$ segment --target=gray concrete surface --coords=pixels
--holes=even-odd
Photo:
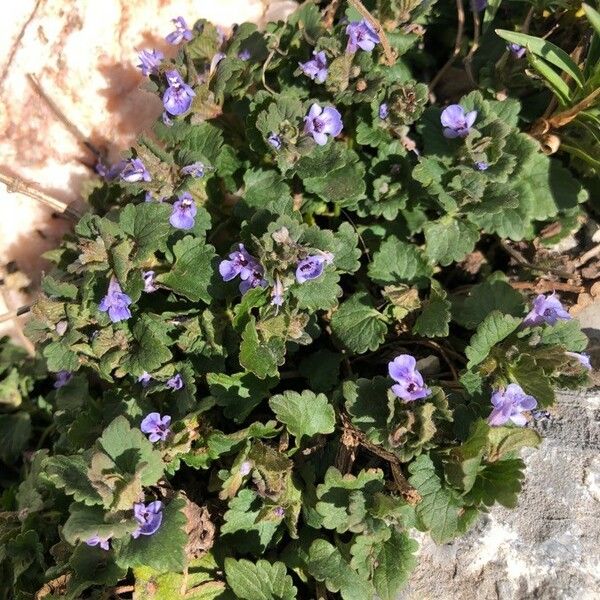
[[[420,562],[409,584],[398,600],[600,600],[600,388],[579,393],[560,392],[553,417],[536,425],[544,439],[539,449],[523,452],[527,466],[526,477],[518,508],[510,510],[495,506],[467,536],[450,544],[437,546],[426,536],[421,536]]]

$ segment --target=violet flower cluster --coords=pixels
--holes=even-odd
[[[302,72],[317,83],[322,83],[327,79],[328,71],[328,65],[326,55],[324,51],[318,51],[314,50],[313,53],[314,58],[304,63],[299,63],[299,66]]]
[[[527,395],[521,387],[517,384],[511,382],[505,389],[494,392],[491,398],[493,409],[488,419],[488,423],[493,426],[500,426],[504,425],[510,421],[516,425],[520,426],[524,426],[528,420],[522,413],[526,411],[531,411],[537,407],[537,401],[533,396]]]
[[[239,289],[242,294],[246,293],[249,289],[266,286],[266,282],[263,277],[265,271],[256,258],[249,254],[244,245],[240,243],[237,250],[229,254],[229,258],[222,261],[219,265],[219,272],[224,281],[228,282],[239,276],[241,281],[240,282]]]
[[[189,29],[187,24],[183,17],[179,16],[171,20],[175,26],[175,30],[171,33],[166,36],[165,39],[168,43],[172,45],[176,45],[180,44],[184,40],[191,41],[193,36],[192,31]]]
[[[399,398],[407,402],[413,401],[427,397],[431,395],[431,391],[425,384],[422,375],[416,368],[416,359],[411,355],[403,354],[398,356],[388,364],[388,370],[389,376],[397,382],[391,388],[392,392]]]
[[[150,50],[142,50],[138,55],[140,62],[137,66],[141,71],[143,76],[148,76],[151,74],[156,74],[161,63],[164,58],[164,54],[158,50],[154,49]]]

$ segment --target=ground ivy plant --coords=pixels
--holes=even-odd
[[[558,159],[548,157],[522,128],[520,101],[479,89],[445,104],[433,103],[420,74],[421,30],[434,17],[433,2],[380,2],[370,14],[358,2],[325,13],[308,1],[284,22],[270,23],[263,32],[245,22],[228,35],[202,19],[191,27],[179,16],[167,41],[178,48],[172,60],[151,49],[139,54],[147,90],[161,97],[165,114],[119,163],[97,165],[101,178],[89,191],[90,210],[48,258],[53,262],[26,328],[40,355],[33,359],[3,341],[0,346],[0,456],[6,465],[0,527],[0,593],[5,598],[107,598],[112,594],[156,598],[287,600],[295,598],[394,599],[416,563],[414,530],[426,532],[439,544],[466,532],[493,503],[515,507],[524,475],[519,449],[540,443],[531,422],[553,404],[555,387],[580,387],[587,379],[586,339],[555,293],[526,298],[497,267],[500,242],[530,240],[551,220],[571,231],[588,193]],[[469,274],[465,260],[480,255],[483,266]],[[372,15],[394,25],[385,33]]]

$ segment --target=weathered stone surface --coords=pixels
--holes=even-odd
[[[426,536],[421,536],[420,562],[407,588],[398,600],[599,600],[600,594],[600,390],[577,393],[560,392],[552,418],[536,425],[544,439],[539,449],[523,454],[527,464],[526,479],[518,507],[514,511],[495,506],[467,536],[450,544],[437,546]]]

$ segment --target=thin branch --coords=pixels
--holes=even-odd
[[[431,82],[429,86],[429,92],[432,92],[448,69],[452,66],[460,52],[464,33],[465,15],[464,8],[462,0],[456,0],[457,18],[458,23],[454,49],[450,57]]]
[[[463,62],[465,66],[466,71],[472,83],[477,87],[477,83],[474,77],[472,69],[472,61],[475,53],[479,47],[480,33],[480,21],[479,14],[477,10],[472,11],[474,31],[473,43],[468,53]]]
[[[362,3],[360,0],[348,0],[349,4],[359,12],[363,18],[369,22],[378,35],[385,55],[386,63],[390,66],[394,65],[395,61],[395,56],[385,32],[382,26],[377,19],[375,19]]]
[[[45,92],[35,75],[28,73],[27,78],[37,94],[42,98],[54,114],[71,134],[87,149],[99,160],[103,158],[103,153],[89,141],[89,139],[79,130],[77,126],[68,119],[64,113],[52,98]]]
[[[52,196],[36,188],[30,183],[16,177],[10,176],[0,172],[0,182],[5,184],[9,193],[21,193],[48,206],[54,210],[65,215],[74,221],[78,221],[82,215],[68,204],[55,198]]]
[[[500,240],[500,246],[521,266],[534,271],[545,273],[550,272],[564,279],[572,279],[575,273],[570,273],[562,270],[549,267],[539,267],[528,261],[519,251],[512,247],[504,240]]]
[[[364,240],[357,227],[352,219],[348,213],[342,209],[341,212],[355,230],[363,248],[368,261],[368,262],[372,262],[369,249]]]
[[[585,264],[590,260],[600,254],[600,244],[599,244],[593,248],[585,253],[578,259],[577,259],[575,263],[576,267],[580,267]]]
[[[341,4],[341,0],[333,0],[326,9],[324,13],[323,20],[323,24],[325,29],[329,30],[332,28],[335,17],[340,4]]]

